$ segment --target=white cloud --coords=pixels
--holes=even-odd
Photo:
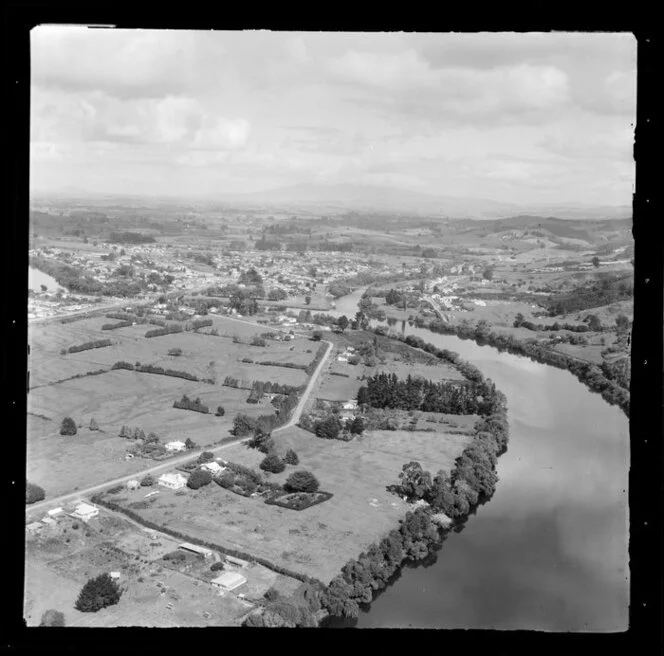
[[[237,149],[245,146],[248,140],[250,132],[250,125],[248,121],[244,119],[226,120],[228,119],[218,118],[215,124],[210,127],[206,127],[199,129],[195,137],[193,145],[198,148],[209,149]]]

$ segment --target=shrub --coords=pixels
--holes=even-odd
[[[89,430],[92,431],[98,431],[100,430],[98,425],[95,419],[93,418],[91,418],[89,426]]]
[[[65,417],[62,421],[60,429],[60,435],[77,435],[77,427],[75,421],[70,417]]]
[[[219,571],[224,569],[224,564],[221,562],[215,562],[210,566],[211,571]]]
[[[212,475],[207,470],[197,469],[190,475],[187,481],[187,486],[192,489],[198,489],[203,486],[208,485],[212,480]]]
[[[271,587],[265,592],[264,596],[266,600],[271,601],[275,601],[279,597],[279,593],[276,589]]]
[[[319,487],[319,482],[311,472],[304,470],[293,472],[287,479],[284,488],[290,492],[316,492]]]
[[[201,464],[206,463],[211,461],[214,460],[214,455],[212,452],[208,451],[203,451],[199,456],[196,463]]]
[[[222,405],[218,406],[215,414],[220,417],[225,415],[225,410]]]
[[[75,605],[76,609],[82,612],[96,612],[101,609],[118,603],[122,593],[117,583],[111,578],[109,574],[105,573],[97,577],[87,581],[80,593]]]
[[[290,448],[284,456],[284,463],[291,465],[295,465],[299,464],[299,459],[295,451]]]
[[[155,482],[153,476],[149,474],[148,474],[140,481],[140,485],[145,487],[152,486],[153,486]]]
[[[182,349],[178,347],[173,348],[169,349],[168,354],[168,355],[173,356],[181,356],[182,354]]]
[[[285,463],[280,457],[275,454],[269,454],[262,460],[259,466],[262,470],[274,473],[279,473],[285,471]]]
[[[63,627],[65,626],[65,621],[64,614],[60,611],[51,609],[44,612],[40,622],[40,626]]]
[[[341,424],[339,420],[336,416],[331,416],[326,419],[319,421],[314,424],[314,432],[319,437],[330,439],[336,439],[341,431]]]
[[[26,503],[31,504],[45,499],[45,493],[44,489],[37,485],[28,482],[26,485]]]
[[[214,479],[217,484],[226,489],[228,489],[233,486],[235,478],[235,474],[231,472],[224,472]]]

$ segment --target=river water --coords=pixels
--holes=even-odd
[[[451,534],[438,552],[424,563],[402,568],[391,585],[374,599],[356,621],[333,621],[332,626],[482,629],[525,629],[555,631],[621,631],[627,629],[629,600],[628,511],[629,430],[627,417],[616,407],[608,405],[569,373],[454,336],[440,335],[399,322],[395,328],[457,353],[474,364],[507,395],[510,438],[507,452],[498,460],[499,481],[493,498],[477,510],[460,532]]]
[[[28,288],[34,291],[41,291],[40,285],[44,284],[49,292],[55,292],[60,287],[54,278],[39,270],[29,267],[29,271]]]

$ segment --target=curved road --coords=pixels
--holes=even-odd
[[[171,459],[164,463],[121,477],[81,490],[63,495],[31,505],[26,507],[26,515],[59,505],[68,501],[87,496],[95,492],[150,474],[162,473],[188,461],[192,460],[192,452],[182,456]],[[300,400],[287,423],[273,430],[273,434],[290,428],[298,422],[305,406],[314,388],[316,382],[329,358],[334,343],[326,340],[320,340],[328,345],[327,351],[314,371]],[[248,439],[244,436],[219,446],[206,449],[216,454],[228,447]]]

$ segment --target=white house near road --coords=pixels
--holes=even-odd
[[[96,507],[86,503],[82,502],[77,506],[75,510],[71,515],[73,517],[81,520],[86,522],[93,518],[99,515],[99,509]]]
[[[51,517],[56,517],[64,513],[63,508],[59,507],[51,510],[49,510],[47,514]]]
[[[203,464],[201,468],[210,472],[213,476],[219,474],[227,468],[221,466],[218,462],[213,461]]]
[[[186,450],[186,446],[184,442],[180,441],[172,441],[165,444],[166,450],[173,452],[177,452]]]
[[[133,480],[128,481],[126,485],[127,489],[132,490],[138,489],[140,486],[140,484],[138,480],[133,479]]]
[[[157,482],[161,485],[168,488],[177,490],[183,488],[186,484],[187,478],[179,472],[170,472],[164,474],[160,476]]]

